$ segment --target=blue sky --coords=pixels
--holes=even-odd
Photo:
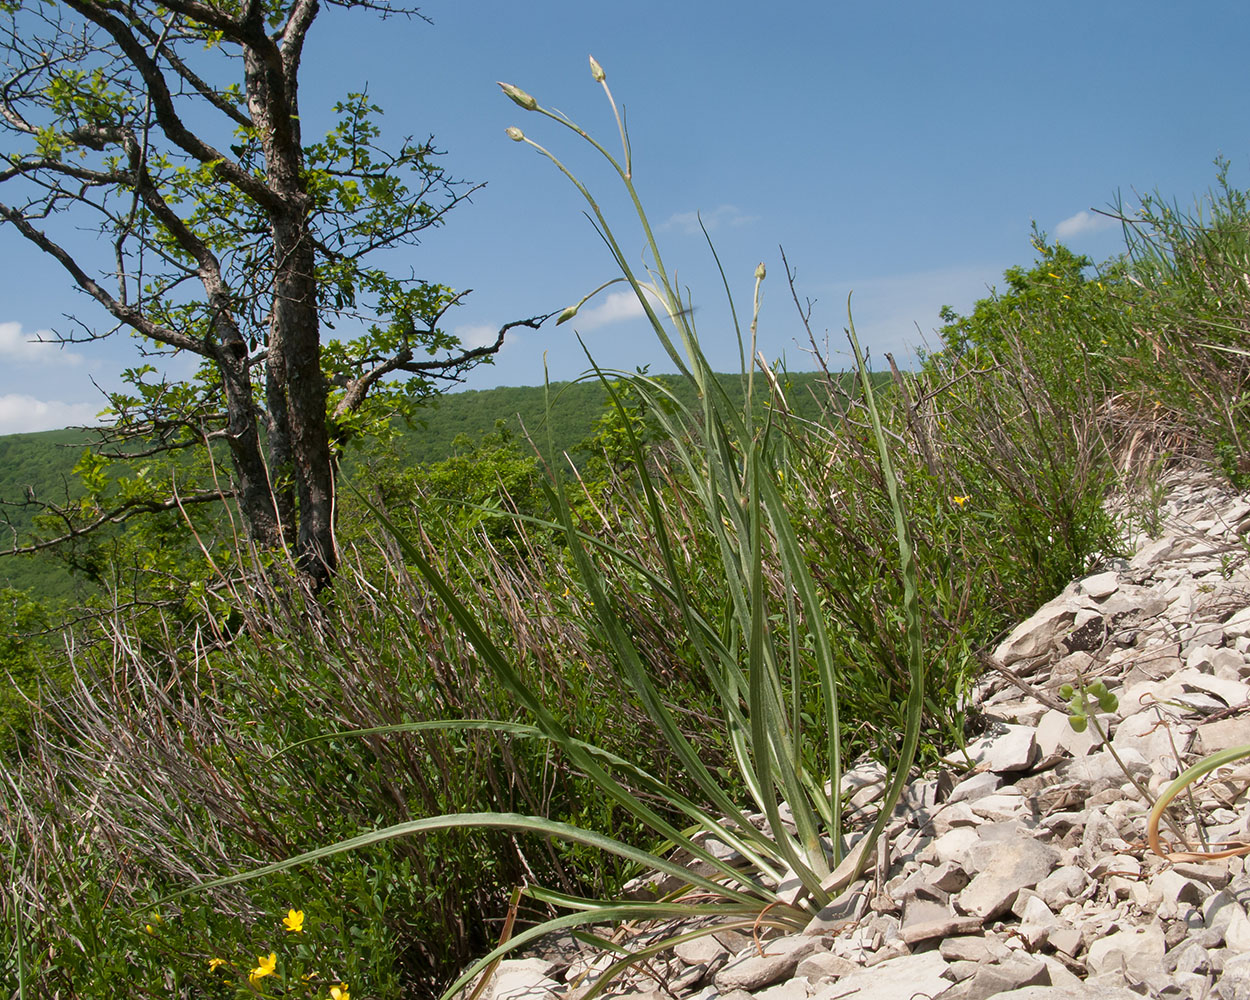
[[[643,243],[610,176],[566,131],[522,111],[499,93],[495,80],[511,81],[613,143],[616,124],[587,66],[588,53],[599,59],[631,126],[635,177],[669,265],[692,291],[700,333],[714,361],[728,370],[738,363],[724,295],[693,215],[703,213],[743,314],[749,312],[753,270],[762,259],[768,266],[759,341],[766,355],[799,370],[812,365],[781,266],[779,245],[797,271],[800,295],[816,300],[812,323],[842,365],[847,294],[852,292],[856,327],[875,357],[892,350],[901,360],[932,334],[942,304],[966,311],[1012,265],[1029,261],[1031,222],[1099,261],[1119,251],[1120,230],[1089,211],[1154,190],[1188,206],[1212,184],[1216,155],[1229,157],[1233,183],[1250,187],[1250,63],[1244,56],[1250,9],[1242,3],[859,3],[778,1],[770,7],[733,0],[636,0],[632,3],[430,0],[420,8],[434,23],[325,8],[304,63],[304,134],[326,123],[331,102],[366,85],[392,137],[435,135],[450,172],[487,185],[398,263],[421,276],[474,292],[445,324],[473,344],[505,322],[567,306],[613,274],[612,260],[583,215],[578,195],[547,161],[503,133],[512,124],[565,158],[602,197],[626,250],[641,261]],[[44,330],[71,330],[67,312],[92,325],[102,319],[51,262],[0,229],[0,434],[90,421],[122,368],[139,361],[134,343],[124,338],[62,350],[27,342]],[[514,334],[496,362],[471,376],[471,388],[540,383],[545,359],[552,378],[573,378],[587,367],[574,331],[605,367],[663,366],[651,336],[624,299],[600,296],[571,324]]]

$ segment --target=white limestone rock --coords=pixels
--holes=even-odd
[[[823,986],[811,994],[811,1000],[908,1000],[913,1000],[918,994],[935,997],[951,985],[943,976],[948,964],[937,951],[930,951],[917,954],[898,957],[844,977],[834,983]]]
[[[715,975],[713,980],[718,989],[725,991],[740,989],[752,992],[793,975],[799,962],[820,947],[820,939],[804,935],[794,935],[763,942],[762,949],[753,943],[736,956]]]
[[[1160,972],[1166,948],[1163,930],[1158,925],[1152,924],[1146,926],[1121,930],[1099,938],[1091,943],[1086,955],[1086,964],[1092,974],[1125,971],[1141,979]]]
[[[957,897],[956,906],[961,912],[987,920],[994,918],[1008,909],[1021,889],[1034,887],[1048,875],[1060,862],[1062,857],[1056,849],[1037,840],[1022,838],[1006,842],[979,845],[972,848],[969,856],[976,856],[980,871]]]

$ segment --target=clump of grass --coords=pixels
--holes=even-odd
[[[550,931],[621,920],[706,916],[798,928],[858,875],[902,790],[919,742],[924,686],[922,639],[910,534],[870,379],[851,330],[886,501],[892,510],[902,594],[905,661],[910,676],[901,741],[879,820],[849,851],[839,790],[841,765],[840,681],[820,595],[779,481],[784,476],[774,422],[754,411],[754,344],[741,405],[732,404],[701,351],[689,307],[670,280],[634,185],[627,131],[618,116],[624,158],[619,160],[578,125],[508,84],[503,91],[519,106],[566,128],[591,145],[616,173],[636,210],[650,256],[649,273],[635,273],[594,196],[560,159],[513,127],[508,135],[545,155],[577,187],[661,344],[696,394],[696,407],[687,407],[662,383],[639,374],[628,377],[629,386],[659,422],[686,501],[679,517],[647,463],[629,419],[622,420],[637,479],[646,551],[635,551],[590,533],[577,516],[563,477],[550,477],[550,502],[582,595],[581,619],[597,647],[626,683],[694,795],[619,756],[581,741],[527,679],[504,637],[451,586],[445,571],[414,541],[397,534],[398,545],[451,615],[479,662],[527,710],[536,731],[595,784],[601,795],[660,842],[648,852],[614,837],[538,815],[479,813],[414,819],[216,882],[223,887],[411,834],[463,828],[521,830],[596,847],[675,882],[658,901],[591,900],[532,886],[529,895],[571,911],[513,937],[451,984],[449,995],[501,954]],[[619,612],[622,579],[641,589],[680,622],[679,644],[715,698],[716,722],[730,748],[736,783],[747,791],[747,807],[703,758],[656,685],[645,652]],[[694,586],[679,528],[693,523],[708,544],[719,594]],[[805,713],[803,685],[814,678],[818,686],[815,717]],[[738,856],[729,861],[709,848],[708,838],[720,839]],[[762,266],[757,269],[751,335],[758,319]],[[602,69],[592,61],[592,73],[616,109]],[[626,408],[605,375],[605,385],[623,419]],[[810,768],[816,758],[829,762],[827,772]]]

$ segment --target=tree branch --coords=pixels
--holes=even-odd
[[[123,324],[151,339],[202,356],[208,356],[205,345],[198,340],[153,322],[134,307],[121,303],[86,273],[66,250],[28,222],[22,214],[4,203],[0,203],[0,218],[12,224],[24,237],[60,263],[79,287],[89,294]]]
[[[407,348],[356,379],[350,381],[346,384],[344,396],[336,407],[334,413],[336,419],[355,412],[363,403],[370,389],[387,375],[397,371],[412,374],[424,374],[456,381],[457,375],[453,373],[473,361],[493,355],[500,350],[509,331],[520,326],[537,329],[556,312],[504,324],[493,343],[465,351],[453,357],[420,362],[411,362],[412,350]]]
[[[282,200],[263,182],[188,129],[176,111],[167,83],[160,69],[149,56],[145,48],[120,19],[112,14],[97,0],[62,0],[65,4],[91,23],[101,28],[112,38],[143,79],[157,122],[165,136],[187,154],[205,164],[214,164],[216,173],[238,190],[270,210],[283,208]],[[207,24],[238,34],[239,26],[213,9],[179,2],[167,5],[173,9],[190,6],[202,12],[192,15]]]
[[[215,503],[234,496],[234,491],[217,491],[213,490],[186,496],[175,496],[161,501],[146,499],[128,501],[100,515],[85,525],[75,526],[67,510],[50,504],[35,503],[43,513],[59,517],[68,527],[63,535],[24,546],[14,546],[0,555],[26,555],[46,550],[92,533],[110,524],[120,524],[136,516],[173,510],[188,504]],[[17,502],[0,500],[0,505],[24,507],[32,505],[32,501]]]

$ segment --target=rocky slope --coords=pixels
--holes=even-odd
[[[1145,845],[1146,800],[1201,755],[1250,742],[1250,566],[1243,538],[1250,529],[1250,500],[1213,481],[1190,477],[1171,488],[1154,531],[1135,538],[1136,555],[1076,582],[1015,629],[996,651],[996,664],[975,693],[987,731],[944,771],[917,778],[894,815],[875,874],[854,885],[797,935],[756,939],[732,930],[690,941],[609,988],[609,995],[645,994],[682,1000],[812,1000],[938,998],[945,1000],[1173,997],[1250,1000],[1250,876],[1241,857],[1194,858],[1203,843],[1250,841],[1246,796],[1250,765],[1239,762],[1205,780],[1163,833],[1174,854],[1160,858]],[[520,1000],[579,995],[609,961],[565,943],[534,957],[503,962],[489,988],[494,1000]],[[1102,680],[1120,704],[1097,720],[1112,742],[1106,749],[1092,727],[1075,733],[1060,687]],[[880,773],[866,763],[843,777],[863,822],[872,820]]]

